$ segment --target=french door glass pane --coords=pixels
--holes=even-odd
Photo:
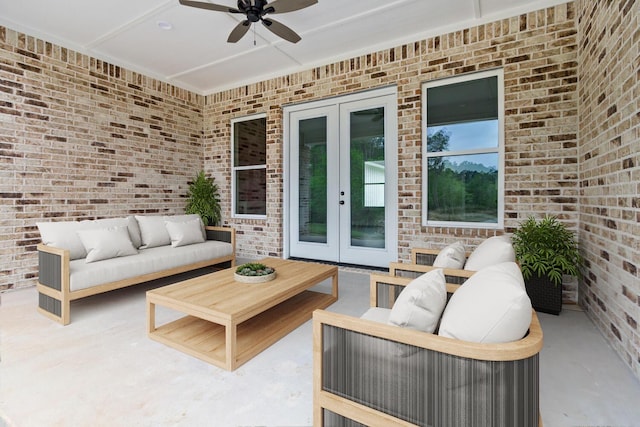
[[[385,191],[384,124],[384,108],[374,108],[350,113],[350,178],[351,210],[351,246],[378,248],[385,248],[385,218],[384,195]]]
[[[311,119],[299,120],[299,157],[298,161],[299,169],[299,241],[306,242],[327,243],[327,117],[318,117]]]

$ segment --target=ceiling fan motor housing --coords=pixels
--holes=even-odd
[[[264,10],[264,8],[267,4],[267,0],[238,0],[238,9],[247,15],[247,20],[253,23],[260,21],[263,15],[272,11],[268,10],[270,9]]]

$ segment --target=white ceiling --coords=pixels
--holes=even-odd
[[[202,94],[208,94],[285,74],[302,70],[432,36],[563,3],[569,0],[319,0],[317,4],[302,10],[271,16],[276,20],[290,27],[303,38],[299,43],[292,44],[278,38],[261,25],[255,25],[255,47],[253,28],[236,44],[226,43],[227,36],[243,16],[181,6],[177,0],[0,0],[0,25],[25,33]],[[235,0],[214,0],[215,3],[235,7]],[[163,30],[157,25],[161,21],[172,23],[172,30]]]

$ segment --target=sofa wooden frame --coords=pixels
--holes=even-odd
[[[235,264],[235,229],[228,227],[206,226],[207,240],[214,240],[226,242],[232,244],[232,253],[228,255],[208,260],[146,274],[114,282],[75,291],[70,291],[70,251],[43,244],[37,246],[39,262],[39,277],[37,285],[38,297],[38,311],[45,316],[63,325],[69,325],[71,318],[70,308],[71,301],[106,292],[185,272],[215,265],[221,265],[232,268]]]
[[[467,359],[473,361],[489,361],[513,363],[526,362],[535,364],[535,378],[527,378],[536,389],[530,392],[535,395],[535,404],[538,405],[539,379],[537,374],[538,356],[543,344],[543,335],[536,313],[532,311],[532,319],[528,334],[519,341],[500,344],[483,344],[466,342],[417,331],[317,309],[313,316],[314,399],[314,426],[324,426],[325,411],[335,414],[339,417],[370,426],[414,426],[415,424],[368,406],[365,402],[359,402],[329,391],[323,383],[323,371],[326,367],[324,357],[327,350],[324,335],[325,328],[330,327],[378,338],[440,353],[446,357]],[[394,298],[391,293],[379,292],[386,287],[401,289],[410,282],[411,278],[372,274],[370,280],[370,302],[372,307],[391,307]],[[332,365],[341,363],[339,357],[332,361],[331,357],[326,361],[332,368],[340,368]],[[447,284],[447,293],[453,293],[460,285]],[[542,426],[539,408],[534,408],[537,415],[537,425]]]

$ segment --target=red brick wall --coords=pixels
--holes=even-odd
[[[582,0],[578,2],[579,66],[579,95],[580,228],[581,249],[586,261],[587,271],[579,291],[580,302],[610,343],[640,379],[640,281],[639,277],[640,259],[640,11],[640,4],[633,0],[598,2]]]
[[[183,212],[188,181],[203,167],[201,134],[203,97],[25,35],[0,27],[0,290],[36,284],[38,259],[34,248],[40,238],[35,223],[39,221],[86,219],[121,216],[138,213]]]

